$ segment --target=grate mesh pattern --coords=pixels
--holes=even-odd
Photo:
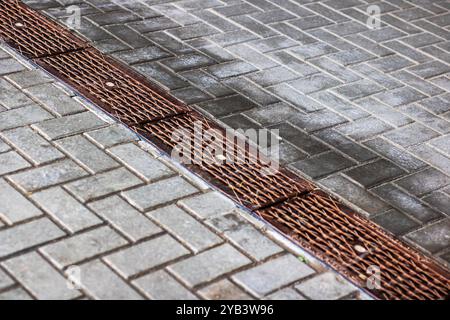
[[[271,165],[265,157],[243,140],[237,137],[227,137],[226,132],[203,117],[192,113],[151,124],[148,124],[136,130],[140,133],[156,143],[167,152],[184,150],[184,155],[196,172],[211,180],[223,190],[234,197],[239,203],[253,209],[261,208],[311,190],[313,186],[305,181],[290,176],[285,172],[279,171],[274,174],[266,174],[271,172]],[[210,140],[204,137],[213,129],[215,138]],[[194,138],[200,135],[204,136],[201,143],[197,143]],[[178,136],[176,132],[181,133],[181,136],[188,139],[179,140],[173,138]],[[216,150],[223,150],[217,154]],[[219,153],[223,158],[218,157]]]
[[[380,288],[371,291],[379,297],[385,299],[445,299],[450,291],[450,281],[434,269],[431,261],[420,255],[385,233],[368,220],[349,212],[335,200],[321,192],[315,191],[302,197],[296,197],[276,206],[257,211],[258,215],[285,231],[303,247],[363,287],[366,287],[371,268],[376,267],[380,268]]]
[[[48,19],[43,17],[16,0],[0,0],[0,38],[22,54],[29,58],[37,58],[80,49],[87,47],[88,44],[68,31],[62,28],[56,23]]]
[[[189,108],[167,98],[153,85],[137,80],[128,73],[132,72],[125,69],[95,49],[90,49],[44,58],[36,61],[50,72],[71,84],[74,88],[122,122],[130,126],[159,120],[166,117],[188,112]]]

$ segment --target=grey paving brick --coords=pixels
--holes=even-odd
[[[178,89],[171,92],[173,96],[174,96],[186,104],[193,104],[201,102],[210,100],[211,96],[204,92],[196,88],[192,87],[185,87],[187,88]]]
[[[339,126],[336,130],[343,134],[348,136],[353,139],[358,140],[364,140],[383,133],[392,129],[393,127],[378,119],[374,117],[366,117],[368,118],[359,119],[353,122]]]
[[[249,16],[243,15],[239,15],[241,16],[234,16],[230,18],[232,20],[240,25],[256,34],[264,38],[273,36],[277,34],[275,31],[263,24],[255,20]]]
[[[218,99],[212,101],[199,104],[199,107],[203,110],[213,115],[213,116],[220,117],[235,113],[246,111],[257,107],[257,105],[248,99],[237,95],[233,95],[235,96],[230,96]]]
[[[129,11],[123,10],[119,10],[121,11],[116,11],[91,15],[90,14],[89,19],[101,26],[115,24],[132,22],[133,21],[140,20],[140,18],[134,14]]]
[[[346,66],[363,62],[370,60],[375,58],[375,56],[364,50],[358,48],[356,49],[352,49],[345,51],[340,51],[336,53],[329,55],[330,58],[344,66]]]
[[[23,126],[42,121],[52,118],[52,115],[46,111],[36,104],[32,104],[34,105],[30,105],[15,109],[4,111],[0,113],[0,130],[4,130],[18,127]]]
[[[450,159],[433,148],[425,144],[422,144],[408,148],[408,150],[415,155],[433,166],[438,169],[446,173],[450,173]]]
[[[417,62],[425,62],[428,58],[428,57],[417,50],[415,50],[408,46],[396,40],[394,40],[384,44],[384,47],[385,46]]]
[[[366,188],[370,188],[383,182],[393,180],[398,178],[404,175],[407,172],[395,165],[393,163],[383,159],[374,162],[357,167],[350,170],[345,173],[346,175]]]
[[[403,178],[395,183],[409,192],[414,195],[422,195],[429,192],[433,191],[450,184],[450,177],[433,168],[428,168],[424,170]]]
[[[144,211],[162,204],[167,203],[192,194],[198,192],[198,190],[181,177],[174,177],[156,182],[152,184],[137,188],[129,191],[123,192],[123,196],[132,204],[140,210]],[[147,197],[149,193],[155,195],[151,197]]]
[[[11,58],[6,58],[8,59],[1,59],[0,62],[0,75],[4,75],[16,72],[22,71],[26,68],[24,66],[17,61]]]
[[[0,231],[0,257],[5,257],[7,256],[59,238],[66,234],[47,218],[41,218],[36,220],[35,220],[6,229]]]
[[[271,300],[305,300],[305,298],[292,288],[287,288],[274,292],[274,293],[267,296],[266,299]]]
[[[23,289],[19,287],[0,293],[0,301],[4,301],[13,300],[17,301],[28,300],[33,300],[33,298]]]
[[[219,97],[229,95],[234,93],[234,91],[224,85],[213,77],[201,70],[193,70],[187,71],[182,73],[182,76],[191,82],[198,87],[207,92],[215,96],[215,97]]]
[[[20,107],[26,105],[32,104],[33,102],[29,97],[22,92],[16,88],[4,78],[0,78],[0,104],[4,106],[4,107],[8,109],[12,109]]]
[[[450,216],[450,196],[445,194],[446,193],[438,192],[434,192],[429,195],[423,198],[422,200],[431,206]]]
[[[215,34],[219,32],[218,30],[204,23],[199,23],[194,25],[173,29],[169,31],[167,31],[171,34],[182,40],[185,40],[199,37],[208,36]]]
[[[22,157],[17,153],[13,151],[11,151],[4,153],[0,154],[0,176],[5,174],[12,173],[16,171],[30,167],[30,164]]]
[[[10,143],[24,155],[29,160],[34,164],[39,165],[55,160],[65,157],[64,155],[38,134],[28,127],[21,127],[16,129],[11,130],[0,133],[3,138]]]
[[[284,49],[296,46],[297,44],[296,42],[291,39],[284,36],[276,36],[268,38],[259,40],[257,40],[253,41],[249,44],[257,50],[263,53],[271,52],[272,51]]]
[[[413,120],[408,117],[395,109],[391,107],[379,102],[371,97],[366,99],[358,101],[358,106],[378,117],[384,121],[394,126],[402,126],[411,123]]]
[[[76,135],[62,139],[56,141],[56,144],[72,157],[78,163],[92,173],[96,173],[117,167],[118,163],[115,161],[100,149],[84,137],[80,135]]]
[[[292,87],[284,83],[270,87],[269,90],[282,99],[296,107],[306,112],[311,112],[323,109],[325,108],[319,103],[309,98],[303,94],[297,91]]]
[[[204,67],[211,65],[215,63],[215,61],[206,56],[202,54],[196,53],[191,53],[173,58],[165,59],[162,63],[171,69],[177,72],[184,71],[192,69],[196,69]]]
[[[408,239],[425,249],[432,253],[436,252],[447,247],[450,243],[450,219],[446,219],[423,228],[408,235]]]
[[[7,76],[8,80],[20,88],[27,88],[35,85],[52,82],[53,80],[47,74],[40,70],[28,70],[18,73],[11,74]]]
[[[123,61],[128,64],[134,64],[146,62],[166,58],[172,56],[170,53],[162,49],[157,46],[151,46],[125,51],[121,51],[114,54],[113,56]]]
[[[123,234],[129,239],[134,242],[156,234],[162,231],[161,229],[121,198],[117,196],[113,196],[89,204],[88,206],[101,217],[107,221],[111,226]]]
[[[11,148],[10,146],[1,139],[0,140],[0,153],[2,153],[10,150]]]
[[[88,132],[84,134],[91,139],[104,148],[110,147],[117,144],[134,141],[138,140],[137,136],[131,131],[127,128],[120,124],[116,124],[104,128]]]
[[[401,111],[418,121],[422,123],[436,131],[444,134],[450,132],[450,122],[442,119],[420,107],[417,105],[408,105],[397,108]]]
[[[297,58],[285,51],[277,51],[266,54],[270,57],[278,62],[278,63],[283,65],[301,76],[307,76],[319,72],[319,70],[312,66],[306,63],[302,62],[302,59]]]
[[[290,119],[294,114],[294,116],[300,113],[299,111],[285,103],[277,103],[269,105],[265,107],[258,108],[247,112],[244,114],[253,120],[264,126],[271,125],[283,122]]]
[[[54,185],[67,182],[87,175],[86,172],[71,160],[64,160],[59,162],[35,168],[10,176],[11,181],[25,191],[34,191],[42,188],[46,188]]]
[[[369,116],[369,113],[358,107],[347,101],[328,91],[323,91],[321,92],[317,92],[311,95],[311,97],[323,104],[328,106],[328,107],[349,119],[354,120],[360,119]]]
[[[302,18],[297,20],[291,21],[291,25],[292,24],[302,30],[308,30],[314,28],[323,27],[332,24],[332,21],[329,20],[321,16],[315,15],[316,16],[311,16]]]
[[[410,218],[406,215],[394,209],[388,211],[385,213],[378,215],[372,219],[373,222],[389,231],[395,235],[399,236],[404,234],[418,227],[419,225],[417,222]]]
[[[315,42],[315,43],[304,45],[300,47],[296,47],[290,50],[293,53],[304,59],[314,58],[317,57],[330,54],[336,52],[337,52],[337,50],[329,45],[323,42]]]
[[[399,80],[420,91],[428,95],[432,96],[443,93],[442,89],[439,88],[431,83],[430,81],[422,79],[421,78],[416,76],[411,73],[404,70],[392,73],[393,76]]]
[[[184,211],[174,205],[164,207],[147,213],[148,216],[156,221],[160,225],[161,225],[176,238],[195,253],[203,250],[222,242],[222,239],[210,231],[204,226]]]
[[[413,124],[399,128],[390,132],[384,134],[385,137],[396,144],[401,146],[406,147],[422,143],[438,136],[438,133],[418,123],[413,123]]]
[[[344,85],[334,89],[337,93],[350,100],[353,100],[374,94],[378,92],[382,91],[382,87],[374,82],[367,80],[362,80],[350,84]]]
[[[14,285],[14,281],[3,271],[0,268],[0,290],[2,290],[13,285]]]
[[[253,81],[264,87],[273,85],[295,79],[299,77],[298,75],[281,66],[277,66],[279,67],[272,68],[262,71],[254,73],[246,77]]]
[[[390,207],[384,202],[374,196],[370,194],[363,188],[343,177],[339,175],[323,179],[319,181],[322,186],[345,199],[356,205],[364,211],[364,213],[370,216],[387,211]]]
[[[39,249],[57,268],[62,269],[69,266],[80,263],[84,260],[103,254],[127,244],[127,241],[125,240],[114,231],[108,227],[102,227],[55,242]]]
[[[30,218],[38,216],[43,213],[36,207],[25,197],[11,186],[4,180],[0,178],[0,215],[5,222],[9,224],[13,224]]]
[[[135,186],[143,182],[124,168],[120,168],[114,170],[93,176],[67,184],[65,187],[79,199],[84,202],[125,189]]]
[[[378,59],[367,63],[370,65],[385,73],[391,72],[400,69],[405,68],[412,65],[413,63],[407,59],[404,58],[398,55],[391,55]]]
[[[433,34],[427,33],[419,33],[421,34],[417,34],[410,36],[401,39],[401,41],[413,47],[422,47],[436,43],[441,41],[443,40],[438,37],[434,36]]]
[[[275,259],[255,267],[232,276],[233,280],[256,296],[261,297],[283,286],[316,273],[315,271],[297,259],[293,256],[289,254]],[[290,270],[290,272],[285,272],[285,270]]]
[[[60,89],[51,84],[44,84],[25,89],[25,91],[47,108],[58,115],[62,116],[77,113],[85,110],[85,107],[79,103],[75,100],[66,95],[61,93]]]
[[[355,162],[346,158],[335,152],[331,151],[329,152],[323,153],[291,164],[291,167],[313,178],[318,178],[326,176],[338,171],[354,166]]]
[[[311,299],[326,300],[332,300],[341,298],[357,290],[355,287],[344,280],[341,277],[329,272],[323,274],[308,280],[302,283],[295,286],[295,288]]]
[[[211,281],[223,274],[228,273],[250,263],[250,260],[243,255],[238,251],[228,244],[224,244],[197,255],[176,263],[169,266],[168,269],[183,281],[183,282],[192,287],[205,282]]]
[[[223,81],[222,83],[233,89],[249,99],[255,102],[260,105],[264,106],[279,102],[279,99],[266,91],[256,84],[242,77],[236,78],[229,78]]]
[[[236,205],[229,199],[223,195],[217,192],[208,192],[210,193],[202,194],[197,196],[184,199],[179,202],[181,206],[201,219],[203,219],[228,213],[235,209]]]
[[[100,224],[102,221],[96,216],[77,201],[60,187],[56,187],[33,194],[31,198],[53,218],[57,222],[72,233]]]
[[[171,19],[168,18],[163,16],[158,16],[160,17],[156,17],[137,22],[132,23],[128,24],[134,29],[141,33],[153,32],[155,31],[179,27],[180,25]]]
[[[227,214],[229,215],[222,216],[208,220],[207,223],[215,228],[236,246],[256,260],[261,260],[278,253],[282,251],[282,248],[281,248],[258,231],[246,221],[237,215],[235,214]]]
[[[80,266],[80,281],[79,285],[92,297],[99,300],[141,300],[142,298],[133,288],[99,260],[95,260]]]
[[[307,132],[312,132],[335,126],[344,123],[348,121],[336,113],[329,110],[325,109],[314,112],[309,113],[305,115],[299,114],[298,117],[292,118],[288,121],[293,125],[306,131]]]
[[[91,112],[85,112],[71,115],[60,118],[43,121],[32,126],[49,140],[53,140],[65,137],[71,135],[82,133],[82,132],[95,129],[105,125],[103,121]]]
[[[197,300],[196,296],[184,287],[164,270],[160,270],[139,278],[132,282],[141,290],[145,293],[148,298],[156,300]]]
[[[437,76],[446,73],[450,71],[450,66],[447,65],[437,61],[433,61],[424,63],[412,67],[408,70],[422,78],[428,78]]]
[[[450,135],[444,135],[446,136],[437,137],[437,138],[430,141],[429,144],[431,145],[440,151],[450,156]]]
[[[216,282],[199,290],[198,292],[204,299],[215,300],[248,300],[252,299],[251,296],[246,293],[236,285],[227,279],[223,279]]]
[[[35,251],[9,260],[1,264],[26,288],[26,289],[39,299],[44,300],[60,300],[73,299],[82,295],[79,291],[69,289],[67,283],[66,279],[39,255]]]
[[[297,89],[297,90],[306,94],[309,94],[317,91],[324,90],[334,87],[342,83],[337,80],[325,75],[321,73],[320,74],[316,74],[300,79],[289,82],[290,85]]]
[[[112,254],[104,258],[107,263],[124,277],[128,278],[132,276],[172,261],[189,253],[189,251],[167,234],[163,236],[150,240]]]
[[[239,61],[232,61],[234,62],[229,62],[221,64],[217,64],[207,68],[207,72],[220,79],[236,76],[243,75],[257,70],[257,68],[250,64],[245,62]]]

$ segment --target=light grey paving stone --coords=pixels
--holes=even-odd
[[[12,109],[32,104],[34,102],[29,97],[15,87],[9,82],[2,78],[0,78],[0,104],[2,105],[7,109]]]
[[[185,255],[189,254],[189,251],[167,234],[159,237],[139,244],[112,254],[104,258],[107,263],[124,277],[128,278],[137,274],[165,264]]]
[[[6,229],[0,231],[0,258],[2,258],[9,255],[44,243],[61,237],[66,234],[47,218],[42,218]]]
[[[129,202],[140,210],[144,211],[162,204],[168,203],[183,197],[190,195],[199,191],[192,185],[182,178],[178,176],[163,180],[128,191],[121,193]]]
[[[254,259],[259,261],[282,251],[284,250],[277,245],[242,218],[233,213],[223,216],[218,217],[207,221],[208,224],[215,228],[235,245],[243,251],[250,255]]]
[[[170,206],[164,207],[147,213],[147,215],[153,219],[171,233],[171,234],[195,253],[201,251],[224,241],[222,239],[213,233],[187,213],[174,205]]]
[[[93,298],[99,300],[141,300],[142,298],[133,288],[110,269],[105,264],[98,260],[94,260],[80,266],[80,280],[79,284],[84,290],[88,294]]]
[[[422,200],[429,204],[431,206],[450,216],[450,195],[446,195],[445,193],[441,192],[434,192],[429,195],[423,198]]]
[[[38,254],[35,251],[27,254],[16,257],[7,261],[2,264],[23,286],[37,298],[41,300],[63,300],[74,299],[81,296],[81,293],[77,290],[73,290],[69,289],[65,278]]]
[[[0,216],[6,223],[11,224],[25,220],[34,217],[38,216],[43,213],[36,207],[26,198],[11,186],[4,180],[0,178]]]
[[[286,288],[275,292],[274,293],[267,296],[266,299],[271,300],[305,300],[305,298],[292,288]]]
[[[391,107],[381,103],[372,98],[367,99],[358,101],[358,106],[360,107],[386,122],[394,126],[400,126],[405,125],[414,121],[408,117],[395,109]]]
[[[153,300],[197,300],[198,298],[178,282],[164,270],[160,270],[149,274],[137,279],[132,283],[145,293],[147,297]]]
[[[61,118],[53,119],[41,122],[37,124],[33,125],[33,127],[43,134],[47,139],[52,140],[65,137],[71,135],[73,135],[97,128],[106,124],[94,114],[90,112],[83,112],[77,114],[66,116]]]
[[[204,299],[213,300],[250,300],[253,298],[246,293],[240,288],[227,279],[223,279],[212,284],[199,290],[198,292]]]
[[[8,151],[10,152],[0,154],[0,176],[3,175],[17,171],[31,166],[26,160],[17,153],[13,151]]]
[[[446,186],[450,184],[450,177],[437,170],[433,168],[428,168],[426,169],[396,181],[396,184],[406,190],[410,193],[414,195],[423,195],[425,194]]]
[[[43,247],[40,250],[57,268],[62,269],[98,255],[103,254],[127,244],[127,241],[110,228],[105,226],[80,234],[62,240]]]
[[[89,207],[109,223],[114,228],[125,235],[129,239],[134,242],[161,232],[162,230],[124,200],[117,196],[113,196],[89,204]]]
[[[261,297],[281,287],[289,284],[293,282],[309,276],[315,273],[315,271],[292,255],[288,254],[278,258],[274,259],[252,268],[233,275],[232,279],[247,290],[256,296]]]
[[[56,144],[63,150],[72,158],[82,166],[92,173],[96,173],[117,167],[120,165],[104,152],[84,137],[80,135],[76,135],[62,139],[56,141]]]
[[[109,149],[110,154],[111,153],[121,161],[126,166],[132,171],[140,176],[146,180],[147,182],[162,179],[174,174],[174,172],[162,163],[151,156],[151,155],[134,144],[129,143],[117,146]]]
[[[0,301],[4,301],[13,300],[17,301],[26,300],[33,300],[33,299],[24,289],[20,288],[16,288],[0,293]]]
[[[14,285],[14,283],[13,279],[10,278],[5,272],[0,269],[0,290],[2,290],[13,285]]]
[[[103,223],[102,221],[85,207],[77,201],[63,189],[60,187],[55,187],[50,189],[35,193],[30,197],[42,208],[57,222],[72,233]]]
[[[428,143],[437,149],[441,152],[449,156],[450,156],[450,135],[444,135],[446,136],[437,137]]]
[[[178,203],[185,209],[199,217],[201,219],[205,219],[211,217],[228,213],[235,209],[236,205],[229,199],[225,196],[217,192],[208,192],[210,193],[203,194],[185,199],[182,200]]]
[[[85,176],[87,173],[75,163],[70,160],[65,160],[40,167],[35,168],[10,176],[11,181],[25,191],[29,192],[48,187]]]
[[[231,272],[252,262],[229,244],[224,244],[197,255],[176,263],[169,266],[170,271],[183,281],[187,285],[192,287],[205,282],[211,281],[223,274]]]
[[[16,129],[5,131],[1,133],[2,137],[17,149],[28,159],[36,165],[40,165],[51,161],[59,159],[64,157],[64,154],[63,154],[37,133],[28,127],[21,127]]]
[[[67,184],[65,187],[79,199],[84,202],[89,201],[102,196],[135,186],[143,182],[123,167],[110,171],[92,176]]]
[[[0,131],[12,128],[20,127],[53,118],[51,114],[36,104],[34,104],[10,110],[5,111],[0,113]]]
[[[12,58],[8,58],[6,59],[1,59],[0,62],[0,75],[4,75],[16,72],[21,71],[25,69],[25,67],[16,60]]]
[[[40,70],[36,69],[37,70],[28,70],[17,73],[11,74],[7,76],[7,79],[17,86],[22,89],[30,87],[35,85],[53,82],[52,78],[44,72]]]
[[[407,234],[407,238],[416,244],[430,252],[435,253],[442,250],[450,245],[450,220],[448,218],[427,226],[419,230],[413,232],[408,235]]]
[[[372,116],[365,118],[361,119],[339,126],[336,130],[345,135],[351,138],[359,141],[370,138],[380,134],[395,128],[394,127]]]
[[[133,132],[122,125],[118,124],[116,124],[100,129],[91,131],[84,134],[93,140],[102,147],[105,148],[110,147],[117,144],[134,141],[138,141],[137,135],[133,133]]]
[[[295,288],[304,294],[308,297],[315,300],[333,300],[337,299],[342,298],[358,289],[334,273],[327,272],[306,281],[295,286]]]
[[[1,139],[0,140],[0,153],[2,153],[10,150],[11,148],[10,146]]]

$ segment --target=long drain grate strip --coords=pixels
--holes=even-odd
[[[233,156],[245,155],[244,160],[233,164],[217,157],[216,152],[210,151],[230,144],[230,140],[220,138],[209,144],[196,144],[195,140],[179,141],[173,138],[180,132],[185,136],[195,137],[196,124],[207,130],[213,128],[223,133],[223,129],[176,100],[139,75],[80,40],[66,29],[15,0],[3,0],[0,4],[0,38],[27,57],[32,59],[48,71],[63,80],[87,98],[168,153],[179,152],[179,147],[190,152],[188,167],[207,179],[214,185],[267,221],[294,240],[300,245],[376,297],[383,299],[442,299],[448,297],[450,290],[449,275],[437,263],[397,240],[366,219],[361,217],[306,181],[285,170],[281,170],[271,175],[267,160],[258,153],[252,154],[249,144],[233,138]],[[381,276],[380,286],[366,287],[371,267],[380,268]]]

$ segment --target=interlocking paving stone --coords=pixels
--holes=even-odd
[[[39,167],[15,174],[8,178],[22,189],[28,192],[34,191],[38,189],[45,188],[79,178],[88,175],[84,170],[71,160],[62,160],[62,161]]]
[[[315,273],[315,271],[291,255],[285,255],[248,270],[243,271],[231,277],[235,281],[256,296],[261,297],[278,288],[311,275]],[[291,270],[288,272],[285,270]]]
[[[389,131],[394,128],[392,126],[376,118],[371,116],[366,118],[356,120],[356,121],[341,125],[336,130],[343,134],[348,136],[353,139],[358,140],[363,140],[383,133]]]
[[[163,231],[138,211],[118,196],[113,196],[89,204],[89,207],[100,216],[111,224],[112,227],[116,229],[134,242],[135,242]]]
[[[309,98],[303,94],[297,91],[292,87],[288,85],[283,83],[284,84],[279,84],[269,88],[269,90],[282,99],[296,107],[306,112],[311,112],[320,110],[325,108],[321,104]]]
[[[450,195],[447,195],[441,192],[434,192],[429,195],[423,198],[422,200],[427,203],[431,206],[450,216]]]
[[[65,157],[62,153],[54,147],[45,139],[28,127],[21,127],[16,129],[5,131],[0,133],[2,137],[20,151],[24,156],[35,164],[40,165],[55,160]]]
[[[123,167],[107,172],[103,173],[70,183],[65,187],[79,199],[84,202],[128,188],[135,186],[143,182]]]
[[[80,281],[79,285],[91,296],[95,299],[104,300],[139,300],[143,298],[122,279],[98,259],[80,266]]]
[[[292,288],[285,288],[267,296],[266,299],[271,300],[305,300],[305,298]]]
[[[30,292],[39,299],[46,300],[59,300],[74,299],[82,295],[79,291],[69,289],[65,278],[55,269],[39,255],[35,252],[30,253],[13,258],[1,264]]]
[[[439,134],[431,129],[424,126],[419,123],[413,123],[413,124],[394,130],[383,135],[388,139],[396,144],[404,147],[408,147],[414,145],[425,142],[429,140],[438,136]]]
[[[378,215],[372,219],[372,221],[383,227],[395,235],[402,235],[418,227],[419,225],[418,223],[404,214],[396,210],[390,210],[385,213]]]
[[[422,195],[448,185],[450,182],[450,177],[433,168],[428,168],[419,172],[403,178],[395,183],[409,192],[414,195]]]
[[[13,59],[7,58],[9,59],[1,59],[0,62],[0,75],[4,75],[16,72],[21,71],[25,69],[25,67],[17,61]]]
[[[169,266],[168,269],[183,281],[183,282],[192,287],[205,282],[211,281],[223,274],[228,273],[250,263],[250,260],[228,244],[224,244],[222,245],[176,263]]]
[[[198,294],[202,296],[203,298],[211,300],[252,300],[251,296],[246,293],[240,288],[227,279],[223,279],[216,282],[199,290]]]
[[[40,84],[52,82],[53,80],[47,74],[40,70],[28,70],[18,73],[11,74],[7,76],[7,79],[20,88],[25,88]]]
[[[335,152],[331,151],[329,152],[323,153],[291,164],[291,168],[292,167],[309,176],[313,178],[319,178],[333,173],[352,166],[356,163]]]
[[[189,253],[189,251],[167,234],[159,237],[122,250],[112,254],[104,258],[106,262],[124,277],[128,278],[139,273],[143,272],[172,261]]]
[[[92,131],[85,133],[85,135],[93,140],[102,147],[105,148],[110,147],[117,144],[134,141],[138,139],[136,135],[135,135],[130,131],[122,125],[116,124],[117,125],[112,125],[105,128],[100,129]]]
[[[72,233],[103,223],[100,219],[87,209],[64,190],[60,187],[56,187],[36,193],[35,193],[30,197],[42,208],[57,222]]]
[[[11,151],[1,154],[0,155],[0,175],[2,175],[14,172],[25,168],[30,167],[30,164],[21,156],[17,153],[13,151]]]
[[[398,178],[407,172],[387,160],[382,159],[374,162],[357,167],[350,170],[344,174],[356,181],[366,188],[370,188],[383,182],[391,180]]]
[[[161,270],[149,274],[135,280],[133,283],[141,290],[151,299],[158,300],[197,300],[197,297],[184,287],[165,271]]]
[[[96,229],[58,241],[43,247],[40,250],[54,265],[60,269],[76,264],[82,261],[107,252],[120,247],[126,245],[127,241],[125,240],[114,231],[108,227],[101,227]]]
[[[61,237],[66,234],[47,218],[41,218],[36,220],[35,220],[6,229],[0,231],[0,256],[1,258],[26,249],[42,244]]]
[[[12,148],[7,144],[1,139],[0,140],[0,153],[2,153],[10,150]]]
[[[162,58],[166,58],[171,56],[171,54],[164,50],[156,46],[151,46],[147,47],[141,48],[135,50],[121,51],[112,55],[128,64],[134,64],[157,60]]]
[[[408,238],[415,243],[432,253],[436,252],[445,248],[450,244],[450,232],[449,234],[450,226],[450,219],[446,219],[441,221],[425,227],[408,235]]]
[[[42,108],[36,104],[30,105],[15,109],[5,111],[0,113],[0,130],[4,130],[23,126],[39,122],[45,120],[53,118],[53,116]]]
[[[289,121],[292,124],[308,132],[312,132],[341,124],[347,122],[347,120],[341,116],[334,112],[327,110],[321,110],[303,115],[300,114],[296,117],[291,118]]]
[[[195,253],[216,245],[222,242],[221,238],[210,231],[203,225],[181,209],[173,205],[161,208],[147,213],[148,216],[153,219],[171,233],[171,234]]]
[[[14,282],[5,272],[0,269],[0,290],[2,290],[13,285],[14,283]]]
[[[0,301],[5,300],[5,301],[10,300],[19,300],[17,301],[26,300],[31,300],[33,299],[24,289],[20,288],[13,288],[13,289],[6,291],[0,294]]]
[[[294,287],[308,297],[313,299],[326,300],[332,300],[341,298],[351,293],[357,289],[341,278],[331,273],[325,273],[319,276],[308,280]]]
[[[146,152],[135,145],[130,143],[117,146],[109,149],[108,151],[116,157],[126,165],[129,169],[145,179],[147,181],[152,181],[157,180],[168,177],[174,174],[174,172],[160,162],[153,158]]]
[[[42,214],[42,212],[36,207],[25,197],[11,186],[4,180],[0,178],[0,215],[5,222],[12,225],[13,224]]]
[[[179,203],[181,206],[201,219],[212,217],[225,214],[230,212],[236,208],[236,206],[233,202],[223,195],[217,192],[209,192],[207,193],[181,200]]]

